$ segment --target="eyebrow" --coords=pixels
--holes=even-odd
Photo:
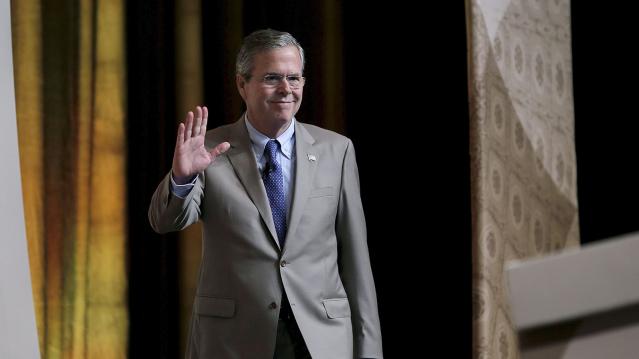
[[[264,75],[264,76],[273,75],[288,77],[289,76],[297,76],[301,77],[302,75],[299,73],[286,74],[286,75],[280,73],[270,72],[269,72]]]

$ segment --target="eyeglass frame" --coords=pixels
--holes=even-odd
[[[283,83],[285,79],[289,87],[293,89],[297,89],[302,88],[305,84],[305,77],[300,75],[285,75],[274,73],[267,73],[259,80],[263,85],[267,87],[272,88],[279,86]],[[300,82],[300,86],[294,86],[291,82],[291,77],[293,81],[296,78],[298,78]],[[276,77],[276,83],[268,83],[267,77]]]

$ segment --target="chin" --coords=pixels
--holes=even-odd
[[[275,114],[274,119],[275,121],[280,124],[284,124],[289,122],[292,119],[293,115],[292,113],[280,113],[276,115]]]

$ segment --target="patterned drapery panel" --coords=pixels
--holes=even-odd
[[[473,313],[474,358],[518,358],[517,339],[509,311],[507,293],[503,276],[506,263],[511,260],[540,256],[579,244],[572,82],[570,15],[570,0],[467,0],[467,22],[469,30],[469,82],[471,121],[471,155],[473,230]]]
[[[19,145],[28,247],[41,354],[44,359],[83,358],[109,359],[126,357],[128,324],[125,266],[126,215],[124,113],[126,102],[124,56],[124,18],[122,1],[62,1],[21,0],[12,2],[12,27]]]

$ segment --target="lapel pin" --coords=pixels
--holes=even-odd
[[[310,161],[316,161],[316,157],[315,156],[311,154],[307,154],[309,162]]]

